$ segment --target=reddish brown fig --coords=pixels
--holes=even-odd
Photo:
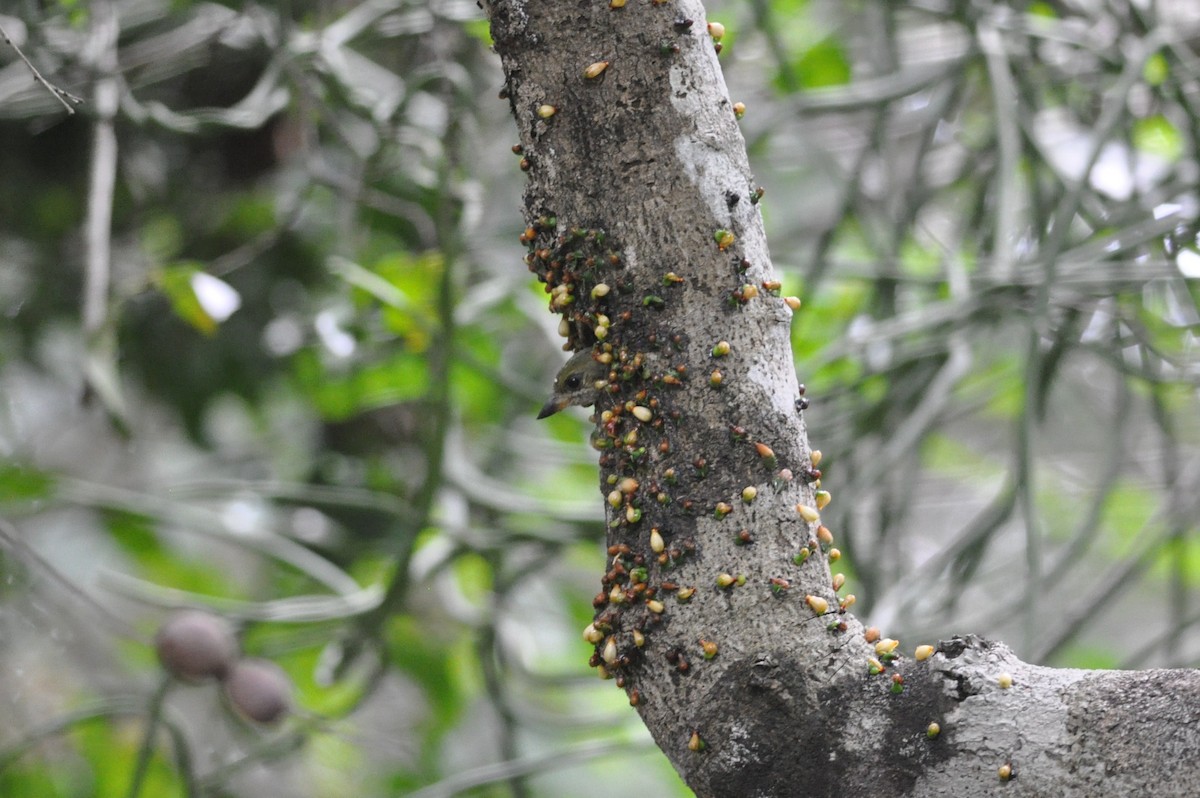
[[[199,682],[207,679],[224,677],[237,657],[238,647],[232,628],[226,619],[203,611],[181,611],[168,618],[155,636],[155,646],[161,665],[174,677],[187,682]]]
[[[257,659],[246,659],[238,662],[230,671],[224,685],[226,695],[232,706],[242,715],[255,723],[268,724],[278,722],[290,711],[292,700],[292,682],[279,666],[267,660]]]

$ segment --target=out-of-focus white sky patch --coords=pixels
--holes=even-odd
[[[241,307],[241,295],[230,285],[217,277],[202,271],[197,271],[191,275],[190,281],[192,290],[202,309],[216,323],[222,323]]]
[[[1175,257],[1176,264],[1182,276],[1191,279],[1200,279],[1200,253],[1194,248],[1189,247],[1178,252]]]
[[[346,358],[353,354],[356,348],[356,343],[353,337],[341,328],[333,311],[325,310],[317,314],[314,323],[315,328],[323,344],[330,353],[340,358]]]

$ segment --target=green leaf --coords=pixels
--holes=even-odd
[[[1053,664],[1060,667],[1079,668],[1092,670],[1105,669],[1114,669],[1120,667],[1120,661],[1113,652],[1102,647],[1075,644],[1065,647],[1063,651],[1056,656]]]
[[[905,274],[915,277],[922,277],[926,278],[939,276],[942,271],[943,253],[937,249],[924,246],[909,235],[901,244],[900,259],[900,265]]]
[[[389,662],[421,687],[430,710],[422,729],[425,745],[430,752],[436,751],[436,744],[458,719],[471,695],[455,656],[466,653],[468,662],[473,659],[469,652],[462,652],[460,643],[464,642],[469,646],[470,640],[454,634],[453,627],[435,627],[430,619],[423,620],[407,615],[398,615],[389,622],[386,635]]]
[[[468,367],[460,360],[452,363],[452,385],[454,404],[462,409],[464,419],[481,423],[494,423],[496,419],[496,410],[513,397],[508,396],[504,388],[484,374],[475,369]]]
[[[1051,4],[1039,0],[1031,3],[1027,9],[1027,13],[1033,16],[1042,17],[1050,19],[1057,19],[1058,15],[1054,8]]]
[[[130,559],[137,563],[143,578],[156,583],[198,593],[226,597],[233,591],[227,573],[216,564],[206,559],[180,556],[179,551],[162,542],[153,519],[136,513],[113,510],[104,512],[104,526],[110,537]]]
[[[140,559],[157,556],[162,556],[164,552],[157,535],[153,518],[144,515],[120,510],[112,510],[105,513],[104,524],[114,542],[118,544],[128,555]]]
[[[235,240],[252,237],[274,229],[277,223],[275,203],[270,195],[246,194],[230,198],[230,204],[221,220],[219,232]]]
[[[229,284],[204,270],[203,264],[195,261],[181,261],[161,268],[154,276],[154,282],[162,293],[168,298],[176,315],[195,329],[208,336],[215,335],[218,326],[240,307],[242,300],[240,294]],[[163,232],[156,235],[164,239],[170,236],[170,232]],[[166,248],[171,244],[165,240],[159,243]]]
[[[851,73],[850,64],[841,42],[833,37],[828,37],[818,42],[803,53],[794,66],[802,87],[808,89],[844,85],[850,81]]]
[[[361,365],[347,373],[331,374],[314,349],[305,349],[292,358],[295,377],[323,417],[332,420],[344,420],[362,411],[417,398],[425,394],[428,389],[427,359],[418,354],[400,351],[383,361]]]
[[[819,358],[827,346],[843,335],[846,327],[856,315],[862,312],[871,295],[867,283],[856,281],[842,281],[823,285],[816,294],[808,294],[801,290],[793,292],[803,297],[804,305],[793,326],[792,333],[793,350],[798,361],[807,361]],[[855,379],[858,372],[857,367],[843,373],[844,366],[839,366],[838,370],[846,380]],[[811,380],[817,384],[815,375]]]
[[[1123,551],[1136,546],[1139,536],[1145,533],[1145,527],[1157,508],[1158,498],[1141,485],[1122,478],[1110,491],[1104,502],[1104,519],[1106,538],[1120,542],[1119,550]]]
[[[0,502],[21,502],[49,498],[54,490],[56,480],[52,474],[16,463],[0,464]]]
[[[1182,576],[1184,584],[1192,588],[1200,583],[1200,543],[1193,539],[1184,538],[1170,541],[1161,547],[1157,553],[1150,574],[1165,583],[1171,581],[1177,574]]]
[[[198,264],[181,263],[161,269],[155,277],[155,282],[160,291],[167,297],[176,315],[195,329],[208,336],[214,335],[217,329],[217,323],[204,308],[196,295],[193,285],[193,276],[200,271]]]
[[[1136,121],[1133,126],[1132,135],[1133,144],[1138,151],[1149,154],[1156,155],[1173,162],[1179,160],[1184,150],[1183,139],[1177,128],[1163,115],[1155,115]]]
[[[1166,58],[1161,52],[1152,54],[1147,60],[1143,68],[1143,78],[1150,86],[1158,86],[1162,85],[1169,75],[1170,69]]]
[[[490,34],[490,23],[485,19],[480,19],[476,20],[469,20],[463,24],[463,30],[467,35],[477,39],[486,47],[490,49],[494,43]]]
[[[140,231],[141,248],[155,263],[178,257],[183,246],[185,233],[178,218],[168,214],[159,214],[147,219]]]
[[[31,757],[9,764],[0,771],[0,795],[20,796],[40,796],[83,795],[88,794],[91,786],[83,784],[83,780],[75,770],[60,764],[53,768],[46,767],[44,763]]]
[[[465,552],[455,557],[453,564],[453,570],[458,587],[464,598],[477,606],[485,607],[489,598],[492,594],[494,576],[491,564],[484,558],[476,553]]]
[[[1021,359],[1010,353],[1002,353],[995,356],[991,362],[981,363],[960,383],[958,394],[963,401],[980,405],[984,416],[995,419],[1011,420],[1017,417],[1024,407],[1025,399],[1025,387],[1021,377],[1023,365]]]

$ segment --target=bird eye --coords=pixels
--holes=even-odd
[[[567,390],[575,390],[579,388],[582,380],[582,375],[578,374],[573,374],[568,377],[564,384]]]

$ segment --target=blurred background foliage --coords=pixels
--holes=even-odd
[[[0,708],[0,795],[608,796],[616,773],[645,795],[687,795],[618,691],[592,677],[581,635],[603,565],[603,521],[584,411],[533,421],[563,355],[543,295],[522,265],[520,178],[499,66],[478,8],[466,0],[298,0],[269,4],[149,0],[17,0],[0,22],[0,356]],[[971,631],[1007,641],[1028,661],[1091,667],[1197,664],[1200,472],[1197,336],[1200,13],[1188,0],[1065,0],[1061,2],[726,0],[708,8],[728,28],[721,57],[733,97],[749,106],[741,126],[767,194],[762,205],[784,289],[805,299],[792,336],[813,444],[836,499],[824,515],[841,542],[857,612],[910,644]],[[171,611],[206,607],[235,623],[243,652],[279,663],[295,685],[293,715],[265,729],[234,716],[214,685],[176,686],[160,677],[151,639]],[[35,80],[21,53],[77,107]]]

